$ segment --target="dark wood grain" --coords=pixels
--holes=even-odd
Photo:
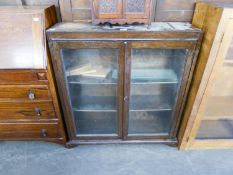
[[[49,90],[49,87],[45,85],[17,85],[19,86],[11,85],[0,85],[0,102],[5,101],[29,101],[46,100],[50,100],[52,99],[51,94]],[[30,98],[30,94],[32,95]],[[33,97],[34,95],[34,99]]]

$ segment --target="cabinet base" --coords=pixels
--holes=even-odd
[[[163,144],[174,147],[177,147],[177,140],[173,139],[175,140],[123,140],[117,139],[119,140],[73,140],[66,143],[66,147],[68,148],[72,148],[77,146],[80,145],[91,145],[108,144]]]

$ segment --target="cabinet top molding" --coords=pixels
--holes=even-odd
[[[106,38],[110,39],[114,38],[127,39],[141,38],[145,40],[146,39],[154,39],[158,38],[169,39],[184,39],[197,40],[202,32],[199,28],[194,28],[190,23],[172,22],[155,22],[150,25],[135,25],[115,26],[103,25],[101,26],[93,25],[90,23],[59,23],[47,30],[47,34],[48,34],[50,39],[54,40],[58,39],[86,39],[86,40],[95,38],[99,38],[101,39]],[[96,34],[93,37],[92,34]],[[59,35],[62,33],[64,35]]]

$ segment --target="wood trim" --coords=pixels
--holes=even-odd
[[[191,79],[193,74],[192,75],[192,71],[195,65],[196,61],[197,57],[196,59],[195,51],[196,43],[194,45],[194,42],[191,48],[190,47],[188,53],[185,59],[184,70],[181,82],[180,87],[178,90],[177,99],[175,109],[172,115],[172,122],[170,123],[174,123],[174,124],[171,129],[170,135],[173,137],[177,137],[177,133],[180,123],[185,101],[186,101],[189,88]]]
[[[114,40],[123,41],[128,40],[147,41],[145,40],[151,41],[155,40],[156,41],[161,41],[165,40],[170,41],[178,41],[183,40],[196,42],[200,36],[200,31],[186,32],[176,32],[178,31],[170,32],[160,32],[156,31],[146,32],[140,32],[120,31],[108,31],[110,30],[103,32],[85,32],[81,31],[73,32],[49,32],[47,33],[50,40],[57,41],[61,40],[80,41],[104,41],[108,40],[110,41]]]
[[[51,56],[47,47],[47,57],[48,63],[47,67],[48,73],[48,77],[50,90],[51,96],[52,94],[53,103],[56,115],[59,120],[58,119],[59,131],[60,132],[63,139],[64,140],[60,141],[64,146],[65,142],[66,144],[67,138],[65,130],[64,122],[62,114],[62,109],[59,100],[58,96],[59,96],[56,85],[55,81],[55,77],[52,66],[51,60]]]
[[[72,147],[74,146],[81,145],[104,144],[153,144],[167,144],[167,145],[176,147],[177,143],[177,141],[173,139],[166,139],[150,140],[121,140],[115,139],[113,140],[74,140],[67,143],[68,145],[68,146]]]
[[[118,130],[118,135],[121,139],[123,136],[123,118],[124,100],[124,73],[125,67],[124,63],[125,57],[125,46],[122,42],[119,49],[118,64],[118,97]]]
[[[124,107],[123,124],[123,139],[126,140],[127,140],[128,136],[129,116],[129,105],[130,89],[130,85],[131,79],[130,81],[131,73],[131,63],[132,55],[131,57],[132,42],[124,42],[125,46],[125,64],[124,81]]]
[[[58,124],[59,132],[61,136],[61,139],[54,142],[56,142],[65,145],[65,144],[67,141],[67,136],[65,130],[64,122],[63,119],[62,110],[58,96],[57,86],[56,85],[54,71],[52,65],[52,63],[50,51],[49,49],[47,40],[44,41],[46,46],[45,48],[47,67],[47,73],[49,88],[50,92],[52,96],[53,104],[56,115],[58,119]],[[53,5],[44,10],[44,19],[45,17],[44,26],[45,30],[54,25],[57,23],[56,10],[54,5]],[[46,38],[46,34],[44,30],[43,36]]]
[[[54,70],[60,98],[60,100],[62,107],[65,121],[67,129],[68,134],[68,138],[71,139],[75,138],[75,129],[73,123],[74,123],[73,119],[73,115],[71,110],[69,106],[71,106],[71,104],[69,98],[68,90],[66,85],[67,83],[64,76],[65,74],[63,68],[62,60],[60,56],[60,47],[58,43],[51,43],[49,41],[50,50],[53,56],[52,59],[53,70]],[[67,117],[67,116],[71,116],[72,117]]]

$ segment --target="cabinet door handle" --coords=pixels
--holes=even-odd
[[[28,93],[28,97],[30,100],[34,100],[35,98],[35,93],[34,92],[30,90]]]
[[[128,96],[125,96],[124,99],[125,102],[128,98]]]
[[[47,137],[48,135],[47,130],[46,129],[42,129],[41,132],[41,136],[43,137]]]
[[[35,112],[37,116],[41,116],[41,109],[39,108],[35,108]]]

